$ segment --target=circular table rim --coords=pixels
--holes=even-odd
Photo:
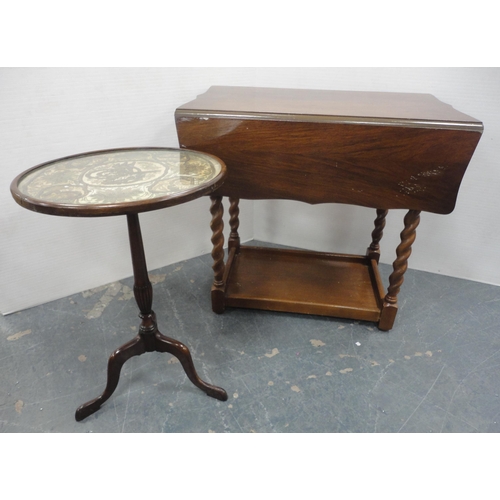
[[[116,148],[92,151],[63,157],[42,163],[28,169],[18,175],[12,182],[10,188],[11,193],[17,203],[24,208],[37,212],[52,215],[83,217],[91,217],[121,215],[146,212],[181,204],[211,193],[223,183],[227,173],[227,167],[221,159],[211,154],[190,149],[165,147],[131,147],[129,148]],[[187,191],[156,198],[136,201],[110,204],[78,205],[52,203],[39,200],[22,193],[18,187],[21,180],[34,171],[57,162],[89,156],[110,153],[141,151],[147,150],[185,152],[190,152],[209,157],[221,165],[221,170],[217,176],[202,185]]]

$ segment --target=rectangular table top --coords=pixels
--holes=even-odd
[[[312,203],[344,203],[382,209],[410,209],[446,214],[454,209],[461,181],[482,134],[484,124],[428,94],[399,93],[213,86],[194,100],[177,108],[175,114],[180,147],[210,153],[222,159],[228,167],[228,177],[218,193],[224,196],[247,199],[288,199]]]
[[[377,92],[322,90],[245,87],[211,86],[209,90],[192,101],[179,107],[179,111],[183,116],[198,115],[217,117],[245,118],[306,121],[387,125],[432,128],[452,128],[466,130],[482,131],[483,125],[479,120],[458,111],[429,94],[409,93]]]

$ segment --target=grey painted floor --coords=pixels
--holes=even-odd
[[[135,336],[140,322],[131,290],[132,278],[0,318],[0,433],[440,433],[497,433],[500,429],[500,288],[408,269],[400,296],[400,309],[393,331],[383,333],[370,323],[329,318],[229,308],[222,316],[212,313],[210,304],[211,256],[207,255],[150,272],[154,286],[154,307],[161,332],[185,343],[190,349],[199,375],[205,380],[225,388],[229,395],[227,403],[212,399],[190,383],[177,359],[168,354],[148,353],[125,362],[117,390],[99,411],[78,424],[73,417],[77,406],[99,395],[104,390],[107,360],[113,350]],[[391,269],[381,265],[384,284]]]

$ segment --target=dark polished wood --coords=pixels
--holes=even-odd
[[[411,247],[415,240],[416,236],[416,230],[420,221],[420,211],[409,210],[404,219],[405,229],[400,233],[401,241],[396,250],[397,257],[393,264],[393,271],[389,278],[389,287],[383,303],[379,325],[380,330],[387,330],[392,328],[397,310],[397,297],[404,280],[404,275],[408,266],[408,260],[411,254]]]
[[[138,335],[133,339],[116,350],[109,359],[107,373],[107,383],[103,393],[96,398],[80,406],[76,411],[75,418],[79,421],[96,412],[112,395],[118,384],[122,366],[131,357],[140,355],[146,352],[162,352],[172,354],[179,360],[191,382],[210,396],[222,401],[226,401],[228,397],[224,389],[206,383],[198,376],[188,347],[176,340],[163,335],[159,332],[155,314],[152,308],[153,297],[152,286],[148,276],[139,219],[137,214],[128,214],[127,219],[134,277],[134,295],[140,311],[141,324]]]
[[[377,216],[374,222],[375,228],[372,233],[372,241],[370,245],[367,250],[367,255],[371,258],[375,259],[378,264],[380,257],[380,242],[382,238],[386,222],[386,217],[388,213],[388,210],[381,209],[377,209]]]
[[[200,95],[194,100],[178,108],[179,116],[206,117],[229,116],[235,118],[253,118],[258,120],[297,121],[385,124],[389,123],[400,125],[458,128],[482,131],[482,124],[478,120],[458,111],[429,94],[413,93],[343,91],[333,90],[248,87],[238,86],[212,86],[208,91]]]
[[[170,148],[128,148],[92,152],[63,158],[39,165],[20,174],[11,184],[11,192],[16,202],[32,211],[55,215],[83,217],[126,215],[134,279],[134,296],[140,311],[141,322],[137,336],[116,350],[108,360],[106,387],[101,395],[76,409],[75,419],[80,421],[97,411],[111,396],[118,385],[122,366],[131,357],[154,351],[170,353],[178,359],[190,381],[208,395],[222,401],[229,397],[224,389],[207,383],[198,376],[188,347],[179,341],[161,334],[157,325],[156,315],[152,309],[153,291],[148,275],[145,255],[138,213],[180,204],[204,195],[209,195],[221,185],[226,175],[226,167],[222,161],[212,155]],[[222,224],[222,206],[220,197],[215,197],[218,201],[216,224]],[[224,255],[222,250],[222,269]]]
[[[213,310],[220,313],[228,306],[268,308],[312,314],[328,314],[356,319],[366,319],[365,307],[376,302],[378,310],[371,317],[383,331],[392,328],[397,310],[397,298],[418,223],[417,214],[423,211],[446,214],[453,211],[462,179],[483,131],[482,123],[427,94],[412,94],[234,87],[211,87],[207,92],[176,109],[175,116],[180,147],[207,152],[223,159],[228,167],[227,181],[212,194],[217,200],[217,214],[221,211],[219,197],[228,197],[230,201],[231,228],[226,265],[221,260],[220,222],[213,224],[215,246],[214,269],[216,276],[212,290]],[[239,223],[238,199],[288,199],[311,203],[344,203],[374,208],[378,212],[367,257],[355,256],[355,264],[329,254],[315,253],[316,264],[310,264],[314,259],[309,252],[296,253],[292,260],[287,253],[252,250],[240,245],[237,235]],[[378,267],[381,240],[387,213],[391,209],[409,210],[387,294],[380,293]],[[335,281],[337,270],[351,267],[370,275],[369,279]],[[358,306],[350,308],[340,301],[343,292],[351,294]],[[304,290],[314,301],[305,301],[299,289]],[[329,275],[332,267],[336,270],[329,281],[320,277]],[[280,262],[288,263],[286,278]],[[369,302],[366,296],[366,289],[374,296]],[[297,295],[287,295],[289,289],[297,290]],[[308,262],[307,273],[301,267],[303,262]],[[321,297],[329,297],[329,308]],[[341,287],[339,292],[331,292],[333,287]]]
[[[229,198],[230,208],[229,206],[230,222],[229,220],[231,230],[229,238],[228,243],[229,248],[235,248],[239,251],[240,243],[240,239],[238,231],[239,225],[239,198]]]
[[[224,312],[224,291],[225,285],[224,276],[225,270],[224,255],[223,212],[222,197],[218,196],[211,196],[212,203],[210,209],[212,217],[211,223],[212,235],[211,241],[212,243],[212,252],[214,279],[211,291],[213,310],[218,313]]]
[[[131,153],[144,151],[174,153],[180,151],[174,148],[147,147],[149,148],[126,148],[102,150],[64,157],[51,161],[42,163],[19,174],[12,182],[10,188],[11,194],[16,202],[21,206],[32,211],[51,215],[79,217],[96,217],[120,215],[125,215],[129,213],[141,213],[169,207],[184,203],[211,193],[221,185],[226,174],[225,165],[221,174],[206,182],[191,186],[188,192],[170,193],[160,196],[132,201],[109,203],[70,204],[50,201],[31,196],[20,189],[20,185],[25,178],[52,165],[62,162],[68,162],[92,157],[96,155],[101,155],[119,153]],[[205,152],[206,157],[211,159],[215,163],[221,163],[221,160]],[[200,153],[186,151],[196,155]]]
[[[225,305],[232,307],[243,307],[350,318],[354,316],[358,319],[370,321],[379,321],[381,300],[378,279],[373,271],[373,259],[363,256],[332,254],[287,250],[246,246],[241,246],[239,254],[234,255],[231,270],[231,277],[227,282],[225,293]]]
[[[175,114],[179,142],[182,147],[208,152],[224,159],[228,169],[228,178],[216,194],[240,199],[290,199],[312,203],[345,203],[381,209],[413,209],[445,214],[453,211],[461,180],[482,133],[482,124],[427,95],[411,94],[405,99],[405,94],[388,95],[385,100],[391,103],[384,107],[384,93],[351,92],[347,93],[307,91],[288,92],[284,89],[251,89],[235,87],[214,87],[192,102],[179,107]],[[368,113],[375,120],[375,110],[381,117],[374,122],[368,122]],[[319,108],[323,109],[323,115],[315,115]],[[274,99],[277,107],[271,108]],[[442,112],[444,119],[437,120]]]

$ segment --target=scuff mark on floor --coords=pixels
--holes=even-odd
[[[315,347],[319,347],[327,345],[326,344],[320,340],[314,339],[310,339],[310,343]]]
[[[266,353],[265,356],[269,358],[273,357],[278,354],[279,354],[279,350],[277,348],[273,348],[271,352],[272,353]]]
[[[153,286],[154,285],[160,283],[164,281],[166,277],[166,274],[149,274],[149,279]]]
[[[345,374],[353,371],[353,368],[346,368],[338,371],[341,372],[339,373]]]
[[[108,285],[101,285],[103,286],[96,287],[82,292],[82,296],[85,298],[89,297],[106,289]]]
[[[295,385],[291,387],[291,390],[295,392],[301,392],[301,389],[297,386]]]
[[[420,357],[424,356],[431,357],[433,356],[433,352],[429,350],[424,353],[420,352],[415,352],[413,356],[416,357]],[[405,355],[404,358],[408,360],[412,358],[411,357],[410,355]],[[438,352],[440,352],[439,350]]]
[[[24,402],[21,400],[17,400],[14,406],[15,407],[15,411],[19,414],[21,414],[22,410],[24,406]]]
[[[122,288],[122,286],[119,282],[115,282],[108,286],[106,291],[92,309],[87,313],[86,317],[89,319],[95,319],[101,316],[106,307],[109,305]]]
[[[134,296],[133,290],[129,287],[126,285],[122,285],[121,289],[122,293],[122,296],[119,297],[118,300],[123,301],[132,299]]]
[[[87,359],[87,357],[86,356],[82,354],[83,355],[78,356],[78,360],[81,362],[85,362]]]
[[[32,333],[32,330],[30,329],[22,331],[21,331],[14,334],[8,337],[7,338],[8,341],[15,341],[21,338],[26,335],[28,335]]]

